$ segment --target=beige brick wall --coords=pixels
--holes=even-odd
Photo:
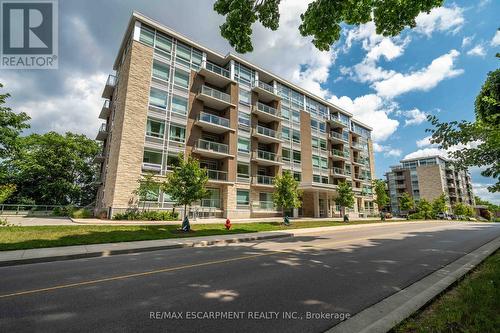
[[[131,47],[120,77],[119,96],[116,107],[116,111],[112,133],[112,138],[108,170],[105,187],[105,197],[106,206],[121,207],[127,207],[134,201],[133,191],[137,188],[137,181],[141,175],[144,141],[144,135],[146,126],[153,55],[152,49],[136,41],[132,41]]]
[[[425,199],[431,201],[443,194],[443,184],[441,176],[440,169],[438,165],[431,165],[429,166],[421,166],[417,167],[417,173],[419,185],[420,197]]]
[[[301,135],[301,154],[302,176],[302,182],[308,183],[312,183],[312,178],[313,173],[312,168],[312,146],[311,121],[311,117],[309,113],[305,112],[301,112],[301,123],[300,127]]]

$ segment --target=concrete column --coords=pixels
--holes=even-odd
[[[234,64],[234,60],[230,60],[230,76],[231,80],[234,80],[235,77],[234,72],[235,74]]]
[[[134,26],[133,39],[137,41],[139,41],[140,37],[141,23],[142,22],[136,21]]]
[[[318,192],[314,192],[313,194],[314,210],[314,216],[315,218],[319,218],[320,217],[319,200],[319,194]]]

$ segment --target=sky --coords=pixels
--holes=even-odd
[[[325,52],[318,51],[311,43],[311,39],[299,36],[300,15],[311,1],[299,0],[282,0],[280,7],[280,28],[274,32],[264,28],[257,22],[253,27],[254,51],[241,56],[353,113],[356,118],[373,127],[376,177],[383,178],[389,167],[404,158],[447,153],[430,144],[426,129],[431,127],[425,117],[430,114],[438,116],[442,121],[474,120],[474,101],[489,71],[497,69],[500,63],[494,55],[500,51],[500,26],[497,15],[500,11],[500,1],[487,0],[475,1],[445,1],[443,6],[417,17],[417,27],[406,29],[397,37],[384,37],[376,34],[373,22],[357,26],[344,26],[341,39]],[[112,66],[132,11],[136,10],[220,53],[235,52],[219,34],[219,27],[225,19],[212,10],[213,1],[175,0],[134,1],[130,0],[59,0],[59,70],[0,70],[0,82],[4,84],[2,91],[12,94],[7,104],[16,112],[26,112],[32,117],[30,132],[44,133],[51,130],[63,133],[69,131],[81,133],[94,137],[101,121],[97,118],[103,102],[101,95],[107,75],[112,73]],[[500,194],[490,194],[486,188],[493,180],[481,176],[479,167],[471,170],[475,194],[500,205]]]

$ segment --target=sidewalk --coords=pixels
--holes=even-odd
[[[285,231],[275,231],[235,234],[180,238],[176,238],[142,241],[138,241],[82,245],[7,251],[0,251],[0,267],[5,266],[75,259],[82,258],[100,257],[113,255],[144,252],[150,251],[191,247],[196,247],[271,239],[275,239],[287,237],[292,237],[305,234],[335,230],[339,231],[344,230],[387,225],[386,221],[379,223],[339,226],[303,228],[301,229],[292,229]],[[391,225],[415,223],[422,223],[422,221],[406,222],[391,222]],[[434,221],[425,221],[425,223],[431,223]]]

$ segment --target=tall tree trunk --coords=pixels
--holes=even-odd
[[[186,217],[186,212],[187,206],[185,203],[184,208],[184,217]]]

